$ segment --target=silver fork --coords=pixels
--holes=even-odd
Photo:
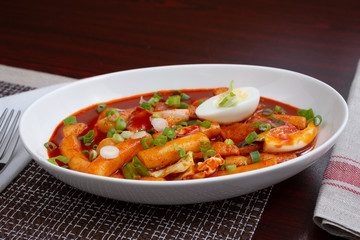
[[[4,167],[11,161],[11,157],[14,151],[16,146],[19,139],[18,124],[21,113],[21,110],[17,111],[15,117],[14,115],[15,111],[14,109],[10,110],[6,108],[2,114],[0,118],[0,173]]]

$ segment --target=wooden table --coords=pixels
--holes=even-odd
[[[178,0],[74,1],[26,1],[22,0],[10,1],[0,1],[0,64],[47,72],[77,78],[82,78],[121,70],[163,65],[202,63],[226,63],[260,65],[289,69],[315,77],[334,87],[346,99],[360,54],[360,4],[359,0],[339,1],[286,1],[250,0],[244,1]],[[330,153],[301,173],[275,186],[253,239],[337,239],[318,228],[312,221],[313,212],[322,177]]]

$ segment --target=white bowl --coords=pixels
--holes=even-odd
[[[152,204],[185,204],[212,201],[234,197],[245,194],[270,186],[286,179],[298,173],[308,167],[332,147],[336,139],[345,127],[348,117],[347,105],[343,98],[332,88],[326,84],[309,76],[285,70],[265,67],[241,65],[203,64],[158,67],[124,71],[88,78],[66,86],[52,92],[46,95],[35,102],[24,112],[20,124],[20,132],[21,138],[27,150],[36,162],[57,178],[70,185],[87,192],[114,199],[132,202]],[[321,115],[323,119],[318,135],[315,150],[290,161],[266,168],[238,174],[205,179],[181,181],[158,182],[129,180],[98,176],[74,171],[58,167],[47,161],[48,156],[43,144],[48,141],[57,125],[65,118],[75,112],[90,105],[137,94],[169,89],[180,89],[209,88],[227,86],[234,79],[234,87],[251,86],[258,88],[262,96],[274,99],[301,108],[313,108],[314,112]]]

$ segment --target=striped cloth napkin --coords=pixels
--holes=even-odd
[[[360,239],[360,62],[359,62],[356,74],[350,90],[349,97],[347,102],[349,107],[349,118],[347,126],[335,145],[328,165],[324,175],[322,185],[319,194],[314,214],[314,222],[320,227],[332,234],[350,239]]]

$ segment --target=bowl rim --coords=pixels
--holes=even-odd
[[[113,72],[86,78],[68,84],[52,91],[46,94],[35,101],[25,110],[21,117],[19,128],[20,136],[27,151],[32,155],[33,159],[41,165],[45,164],[47,168],[68,175],[73,175],[88,179],[92,179],[107,182],[111,182],[121,184],[125,184],[155,186],[180,186],[189,185],[208,184],[214,182],[225,182],[237,179],[238,180],[254,175],[261,175],[268,172],[275,171],[280,168],[295,164],[298,162],[311,157],[324,150],[331,147],[342,132],[346,125],[348,120],[348,107],[346,102],[342,96],[332,87],[330,85],[310,76],[297,72],[285,69],[256,65],[234,64],[213,64],[190,64],[170,65],[150,67],[140,68]],[[261,69],[298,75],[307,78],[305,79],[328,89],[339,99],[344,111],[344,119],[340,126],[322,145],[303,155],[285,162],[264,168],[254,170],[237,174],[232,174],[223,176],[200,179],[194,179],[187,181],[146,181],[116,178],[94,175],[63,168],[55,165],[40,157],[27,146],[23,131],[24,131],[23,123],[31,109],[38,104],[38,102],[57,92],[66,90],[67,89],[79,85],[88,84],[94,81],[119,74],[124,74],[136,72],[155,71],[165,69],[193,68],[206,67],[210,67],[214,68],[221,67],[237,67]]]

